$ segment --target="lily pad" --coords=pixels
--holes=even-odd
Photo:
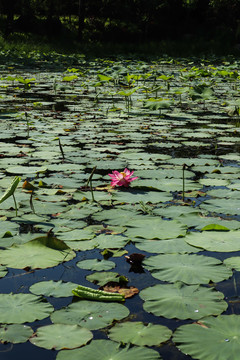
[[[73,296],[72,291],[72,289],[78,285],[78,284],[70,282],[55,281],[51,280],[49,281],[44,281],[38,282],[32,285],[29,289],[33,294],[40,295],[56,297],[66,297]]]
[[[80,268],[96,271],[109,270],[115,267],[115,263],[111,261],[94,259],[86,259],[88,260],[79,261],[76,265]]]
[[[239,315],[231,314],[233,315],[221,315],[217,317],[210,317],[193,324],[184,325],[179,327],[174,334],[173,339],[179,349],[184,353],[191,356],[195,359],[204,360],[236,360],[239,358],[240,346],[239,339],[240,319]]]
[[[109,282],[115,282],[119,283],[123,282],[126,283],[126,277],[122,276],[121,276],[116,272],[96,272],[87,276],[86,277],[87,280],[94,283],[100,285],[98,286],[103,286]]]
[[[0,250],[0,262],[8,267],[19,269],[26,268],[46,268],[58,265],[59,263],[73,259],[77,255],[63,242],[55,238],[47,236],[43,236],[32,240],[28,242],[21,245],[14,245],[4,250]]]
[[[150,323],[146,325],[141,322],[126,322],[117,324],[113,327],[109,331],[108,335],[110,339],[122,343],[130,343],[135,345],[144,346],[148,346],[159,345],[167,340],[171,337],[172,331],[165,326],[157,325]]]
[[[20,324],[12,324],[8,325],[6,324],[2,324],[0,328],[0,341],[6,343],[4,342],[17,343],[23,343],[27,341],[32,335],[33,334],[33,330],[29,326]]]
[[[52,349],[56,350],[65,349],[70,349],[82,346],[92,339],[93,335],[88,329],[75,325],[53,324],[45,326],[38,328],[34,336],[30,340],[31,343],[37,346],[47,349]]]
[[[224,252],[240,251],[240,230],[235,231],[204,231],[200,233],[198,232],[193,232],[185,236],[185,240],[188,244],[211,251]]]
[[[136,358],[139,360],[158,360],[162,359],[158,352],[154,350],[143,347],[131,347],[127,346],[123,348],[117,343],[113,341],[107,340],[93,340],[90,344],[86,346],[79,349],[69,350],[63,350],[58,353],[56,360],[76,360],[83,359],[92,360],[96,360],[96,354],[99,359],[104,359],[127,360],[135,360]]]
[[[27,322],[32,322],[36,320],[40,320],[48,317],[53,310],[53,306],[51,305],[40,297],[30,294],[22,294],[24,293],[17,294],[0,294],[0,322],[10,324],[12,323],[19,324]]]
[[[224,264],[229,268],[234,269],[238,271],[240,271],[240,256],[235,256],[237,257],[231,257],[227,258],[224,260]]]
[[[134,222],[130,222],[125,225],[129,225],[129,226],[125,234],[130,238],[135,238],[158,239],[168,239],[175,238],[180,236],[184,236],[186,233],[187,227],[183,224],[174,220],[170,221],[160,219],[157,217],[147,217],[142,216],[142,219],[135,220]]]
[[[90,330],[94,330],[103,328],[111,324],[115,320],[121,320],[129,315],[129,311],[127,307],[121,304],[113,303],[105,303],[93,301],[81,300],[71,304],[67,307],[56,311],[51,315],[51,319],[53,323],[63,324],[78,325],[86,328]]]
[[[151,273],[153,277],[163,281],[172,282],[181,281],[187,284],[206,284],[210,282],[220,282],[232,276],[232,273],[221,261],[211,257],[193,254],[194,255],[184,254],[167,254],[163,255],[158,255],[149,257],[143,261],[143,266],[147,268]]]
[[[228,305],[224,300],[224,294],[215,290],[214,288],[209,288],[198,285],[188,285],[178,282],[174,284],[158,284],[140,291],[140,297],[145,301],[143,306],[145,311],[152,313],[156,316],[163,316],[167,318],[190,319],[199,319],[206,316],[213,315],[218,315],[227,309]]]
[[[162,254],[166,253],[170,254],[171,253],[192,253],[200,251],[200,249],[196,247],[190,245],[185,242],[184,238],[175,238],[177,239],[159,240],[144,240],[135,244],[136,247],[141,250],[144,251],[151,253],[162,253]]]

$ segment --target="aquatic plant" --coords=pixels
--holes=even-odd
[[[111,184],[112,187],[119,186],[121,186],[128,187],[130,183],[138,178],[139,177],[135,177],[131,178],[132,174],[133,176],[134,171],[130,172],[126,167],[123,172],[113,171],[112,174],[108,174],[111,178],[112,179]]]

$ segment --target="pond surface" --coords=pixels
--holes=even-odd
[[[236,340],[240,330],[239,309],[240,234],[239,101],[240,72],[238,60],[212,62],[201,59],[173,59],[161,58],[150,61],[123,58],[115,59],[87,59],[75,56],[70,62],[67,58],[60,64],[40,57],[34,65],[6,64],[0,67],[0,197],[4,194],[14,179],[20,181],[14,193],[16,206],[12,195],[0,203],[0,345],[1,359],[12,360],[21,354],[26,358],[68,360],[74,360],[84,356],[89,359],[110,357],[175,360],[192,359],[225,359],[238,360],[240,346]],[[78,286],[125,293],[124,303],[97,301],[73,297],[72,290]],[[129,187],[111,186],[110,174],[114,171],[123,172],[126,168],[134,172],[133,177],[138,177]]]

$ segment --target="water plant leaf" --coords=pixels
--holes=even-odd
[[[109,282],[125,283],[127,282],[127,278],[123,276],[121,276],[116,272],[96,272],[87,276],[86,275],[86,279],[91,282],[98,284],[99,286],[103,286]]]
[[[6,191],[5,192],[0,199],[0,203],[4,202],[6,199],[13,195],[21,179],[20,177],[16,176],[12,181],[10,185]]]
[[[232,269],[234,269],[238,271],[240,271],[240,256],[233,256],[235,257],[230,257],[225,259],[224,262],[224,264],[228,267]]]
[[[6,267],[5,266],[1,266],[0,264],[0,278],[2,278],[6,275],[8,271]]]
[[[140,242],[136,242],[135,245],[138,249],[151,253],[162,253],[162,254],[166,253],[170,254],[171,253],[191,253],[198,252],[201,250],[198,248],[187,244],[184,238],[175,238],[177,239],[159,240],[144,240]]]
[[[76,265],[80,268],[90,270],[96,271],[109,270],[115,267],[115,263],[113,261],[94,259],[88,259],[86,260],[78,261]]]
[[[189,284],[206,284],[210,282],[219,282],[231,277],[232,273],[220,260],[211,257],[193,254],[194,255],[184,254],[166,254],[162,255],[150,256],[143,261],[143,266],[149,270],[153,277],[163,281],[172,282],[180,281]]]
[[[165,326],[152,324],[153,323],[144,324],[141,322],[126,322],[117,324],[109,330],[108,335],[111,340],[123,343],[130,343],[135,345],[144,346],[148,346],[159,345],[167,340],[171,337],[172,331]]]
[[[34,335],[30,340],[31,343],[39,347],[47,349],[61,350],[62,349],[70,349],[82,346],[92,339],[93,335],[92,332],[87,329],[77,325],[55,324],[39,327]]]
[[[32,328],[30,326],[19,324],[2,324],[0,328],[0,341],[6,343],[4,342],[19,343],[23,343],[25,342],[32,336],[33,332]]]
[[[210,317],[193,324],[181,325],[174,334],[173,339],[177,346],[182,352],[191,356],[196,359],[203,360],[207,359],[210,360],[238,360],[240,348],[239,339],[240,320],[238,315],[233,314],[231,315],[221,315],[217,317]]]
[[[54,309],[52,305],[42,299],[41,297],[30,294],[22,294],[24,293],[15,294],[9,293],[11,294],[0,294],[0,322],[10,324],[12,323],[19,324],[27,322],[32,322],[36,320],[40,320],[48,317],[53,310]]]
[[[95,301],[80,300],[80,301],[71,304],[65,308],[60,309],[53,312],[51,316],[52,323],[64,324],[77,325],[81,326],[90,330],[94,330],[103,328],[111,324],[115,320],[120,320],[128,316],[129,312],[128,308],[124,305],[110,302],[106,303]]]
[[[74,251],[69,248],[65,243],[58,239],[50,236],[42,236],[20,245],[12,245],[11,247],[4,250],[0,250],[0,261],[2,264],[16,269],[29,268],[35,269],[36,268],[46,268],[58,265],[59,263],[73,259],[76,255]]]
[[[140,292],[140,296],[144,301],[143,307],[145,311],[152,313],[156,316],[163,316],[167,318],[190,319],[199,319],[206,316],[213,315],[218,315],[227,309],[228,305],[224,300],[224,294],[215,290],[214,288],[209,288],[198,285],[188,285],[178,282],[174,284],[159,284],[146,288]]]
[[[60,351],[57,355],[56,360],[65,360],[66,358],[69,360],[77,360],[81,358],[85,358],[89,360],[95,360],[97,355],[101,359],[127,360],[135,360],[136,358],[139,360],[160,360],[162,359],[158,352],[152,349],[149,349],[145,347],[136,347],[138,346],[131,347],[127,346],[123,348],[117,343],[113,341],[107,340],[93,340],[90,344],[79,349],[69,350],[64,350]]]
[[[213,231],[193,232],[186,235],[185,240],[188,244],[211,251],[225,252],[240,251],[240,230],[233,230],[231,231]]]
[[[186,233],[187,227],[183,224],[174,220],[170,221],[160,219],[157,217],[142,217],[142,219],[137,219],[133,222],[125,223],[129,226],[125,234],[130,238],[136,238],[141,237],[139,238],[154,239],[168,239],[175,238],[180,236],[184,236]]]
[[[37,295],[43,295],[49,297],[49,296],[54,297],[64,297],[73,296],[72,293],[72,289],[78,285],[78,284],[70,282],[57,281],[49,280],[50,281],[45,281],[37,282],[30,286],[29,291],[34,294]]]

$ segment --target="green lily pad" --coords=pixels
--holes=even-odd
[[[239,339],[240,319],[239,315],[231,314],[233,315],[221,315],[217,317],[211,317],[203,319],[199,322],[192,324],[183,325],[178,328],[174,334],[173,339],[179,349],[184,353],[191,356],[195,359],[204,360],[236,360],[239,358],[240,346]]]
[[[86,275],[86,279],[91,282],[98,284],[99,286],[103,286],[109,282],[126,282],[126,278],[124,276],[120,276],[117,272],[96,272],[87,276]]]
[[[2,324],[0,328],[0,341],[2,342],[19,343],[23,343],[27,341],[32,335],[33,334],[33,330],[29,326],[20,324],[12,324],[8,325],[6,324]]]
[[[70,349],[82,346],[92,339],[93,335],[88,329],[76,325],[56,324],[44,326],[38,328],[34,336],[30,340],[31,343],[39,347],[47,349],[61,350],[62,349]]]
[[[109,270],[115,267],[115,263],[112,261],[93,259],[86,259],[88,260],[79,261],[76,265],[80,268],[96,271]]]
[[[19,324],[27,322],[32,322],[36,320],[40,320],[48,317],[53,310],[53,306],[47,302],[42,300],[42,298],[31,294],[22,294],[24,293],[16,294],[11,294],[0,294],[0,322],[10,324],[12,323]]]
[[[76,255],[64,242],[52,237],[44,236],[32,240],[26,243],[19,245],[14,245],[4,250],[0,250],[0,262],[8,267],[19,269],[30,267],[31,268],[46,268],[58,265],[59,263],[73,259]]]
[[[214,258],[201,255],[177,254],[166,254],[164,255],[158,255],[149,257],[143,261],[143,266],[147,268],[151,273],[153,277],[163,281],[172,282],[180,281],[189,284],[206,284],[210,282],[220,282],[232,276],[232,273],[221,261]]]
[[[237,215],[239,214],[239,199],[227,199],[225,198],[221,199],[217,198],[215,199],[211,199],[209,200],[205,203],[201,204],[201,208],[206,210],[210,212],[220,213],[224,214]]]
[[[190,245],[185,242],[184,238],[176,238],[178,239],[158,240],[144,240],[140,242],[135,243],[135,245],[138,249],[151,253],[162,253],[162,254],[166,253],[170,254],[171,253],[191,253],[198,252],[201,250],[198,248]]]
[[[79,301],[71,304],[67,307],[59,310],[54,311],[51,316],[52,323],[78,325],[86,328],[90,330],[94,330],[103,328],[111,324],[115,320],[121,320],[129,315],[129,311],[127,307],[121,304],[115,303],[107,303],[90,301],[84,300]]]
[[[141,237],[139,238],[154,239],[168,239],[175,238],[180,236],[184,236],[186,233],[187,227],[183,224],[174,220],[170,221],[160,219],[157,217],[147,217],[142,216],[142,219],[135,220],[134,222],[130,222],[125,225],[129,225],[129,226],[125,234],[130,238],[136,238]]]
[[[95,238],[95,247],[100,249],[104,249],[108,248],[117,249],[123,248],[129,241],[129,239],[125,237],[117,235],[109,235],[101,234]]]
[[[64,359],[73,360],[77,360],[81,358],[85,358],[88,360],[96,360],[96,353],[100,359],[105,359],[128,360],[135,360],[136,358],[139,360],[160,360],[162,359],[158,352],[152,349],[149,349],[145,347],[131,347],[127,346],[123,348],[117,343],[113,341],[107,340],[93,340],[90,344],[86,346],[79,349],[69,350],[64,350],[60,351],[57,355],[56,360],[66,360]]]
[[[2,278],[7,274],[8,270],[5,266],[1,266],[0,264],[0,278]]]
[[[38,282],[32,285],[29,289],[33,294],[40,295],[56,297],[64,297],[73,296],[72,293],[72,289],[76,287],[78,284],[70,282],[55,281],[51,280],[49,281],[44,281]]]
[[[144,346],[148,346],[159,345],[167,340],[171,337],[172,331],[165,326],[152,324],[152,323],[145,325],[141,322],[126,322],[117,324],[113,327],[109,331],[108,335],[110,339],[122,343],[130,343],[135,345]]]
[[[147,197],[148,202],[155,204],[156,203],[163,203],[171,200],[172,196],[168,192],[154,191],[145,191],[136,189],[132,189],[128,191],[121,191],[123,190],[116,191],[113,193],[112,200],[115,201],[122,203],[122,202],[129,203],[138,203],[141,201],[146,201],[146,195]]]
[[[187,285],[178,282],[174,284],[158,284],[140,291],[140,296],[144,301],[143,307],[145,311],[152,313],[156,316],[162,316],[167,318],[190,319],[199,319],[206,316],[213,315],[218,315],[227,309],[228,305],[224,300],[224,294],[215,290],[214,288],[209,288],[198,285]]]
[[[240,251],[240,230],[232,231],[204,231],[200,233],[198,232],[193,232],[185,236],[185,241],[190,245],[205,249],[210,251],[225,252]]]
[[[224,260],[224,264],[229,268],[234,269],[238,271],[240,271],[240,256],[234,256],[236,257],[231,257],[227,258]]]

